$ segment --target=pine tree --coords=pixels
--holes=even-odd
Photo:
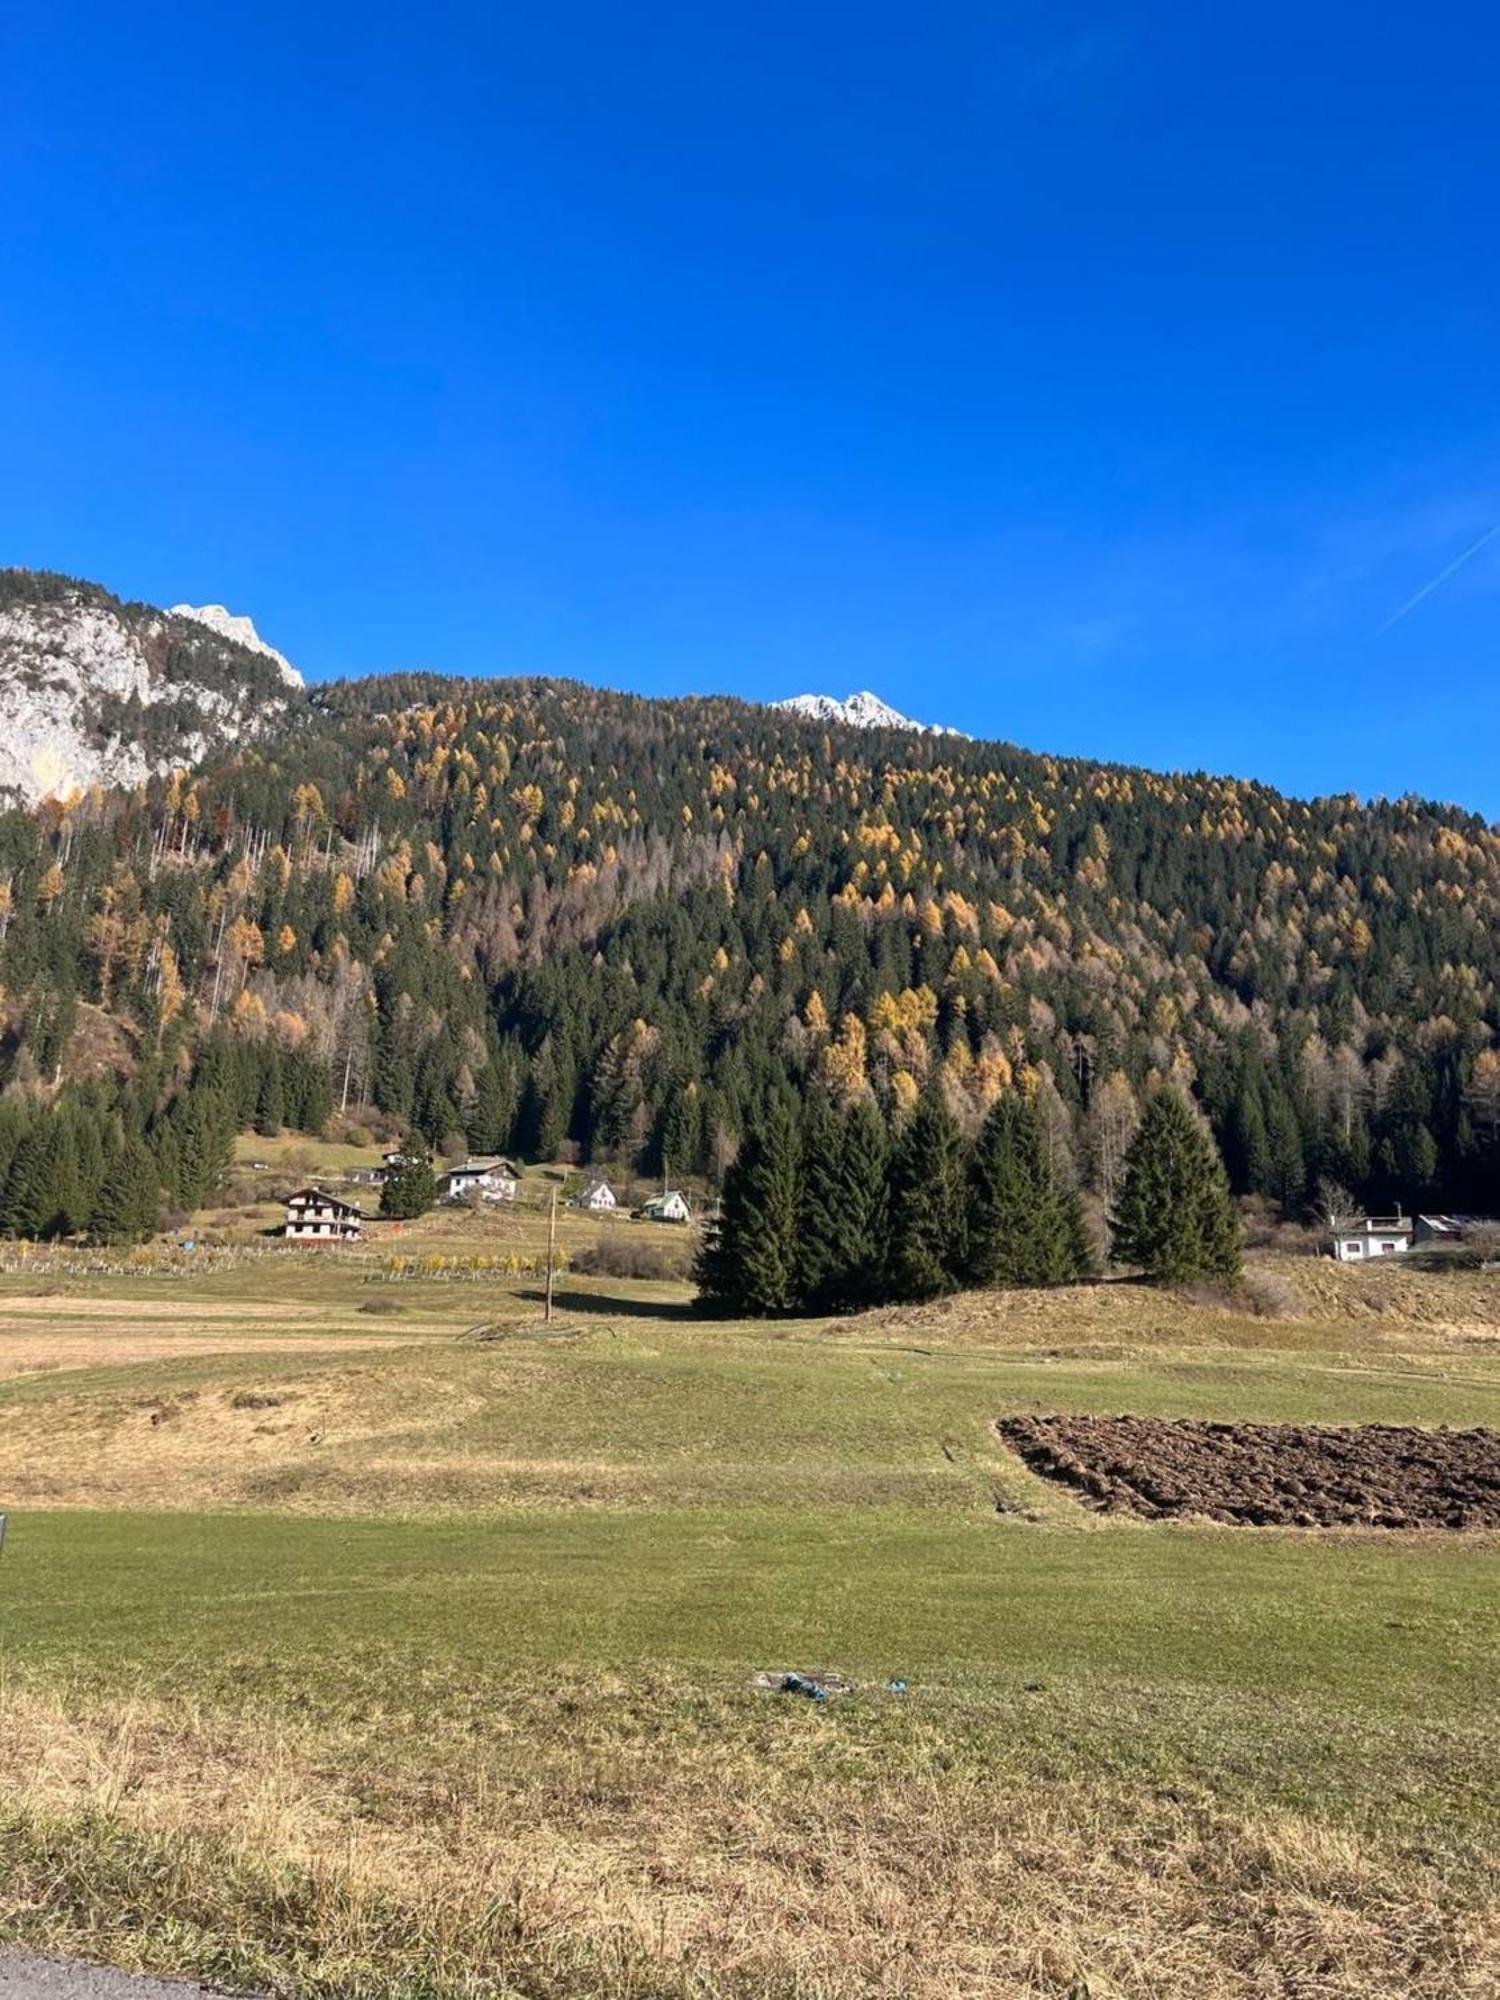
[[[175,1144],[175,1176],[171,1184],[174,1195],[186,1208],[200,1207],[221,1185],[232,1161],[235,1130],[235,1102],[229,1094],[217,1088],[205,1088],[196,1080],[174,1103],[169,1124]],[[161,1160],[165,1170],[168,1155],[164,1153]]]
[[[284,1115],[281,1065],[274,1051],[269,1053],[263,1067],[254,1116],[254,1129],[260,1136],[277,1137],[282,1130]]]
[[[855,1101],[844,1115],[837,1200],[841,1227],[840,1254],[825,1297],[829,1309],[848,1310],[877,1303],[883,1296],[889,1205],[890,1144],[886,1126],[874,1102],[868,1098]]]
[[[795,1119],[786,1100],[776,1098],[760,1131],[747,1137],[739,1157],[726,1176],[721,1216],[706,1240],[697,1272],[701,1300],[718,1308],[753,1314],[785,1312],[797,1304],[797,1243],[800,1144]]]
[[[888,1145],[884,1124],[872,1101],[860,1100],[843,1113],[821,1093],[810,1100],[803,1122],[795,1284],[799,1302],[807,1311],[847,1311],[880,1297],[885,1228]]]
[[[473,1100],[468,1108],[465,1120],[465,1134],[472,1152],[482,1154],[497,1152],[510,1143],[516,1105],[512,1076],[508,1068],[503,1070],[498,1058],[493,1056],[478,1072]]]
[[[1045,1133],[1034,1102],[1010,1092],[997,1101],[980,1132],[972,1157],[969,1179],[966,1274],[975,1285],[1044,1286],[1077,1282],[1090,1269],[1088,1249],[1076,1192],[1059,1185],[1048,1158]]]
[[[1180,1282],[1196,1278],[1238,1279],[1240,1267],[1239,1229],[1227,1183],[1210,1138],[1182,1097],[1173,1088],[1163,1088],[1152,1098],[1126,1159],[1124,1180],[1112,1221],[1114,1258],[1120,1263],[1139,1265],[1150,1279],[1160,1282]]]
[[[802,1122],[794,1269],[794,1287],[798,1303],[810,1310],[824,1310],[829,1293],[837,1288],[845,1263],[840,1202],[843,1124],[827,1097],[819,1093],[809,1099]]]
[[[0,1200],[0,1225],[7,1235],[35,1241],[43,1235],[53,1212],[52,1186],[53,1171],[50,1121],[39,1115],[16,1147]]]
[[[1271,1191],[1273,1172],[1271,1151],[1259,1093],[1248,1081],[1242,1087],[1230,1116],[1226,1145],[1228,1161],[1232,1168],[1236,1187],[1243,1193],[1258,1194]]]
[[[385,1218],[410,1219],[426,1214],[435,1204],[437,1192],[436,1182],[430,1160],[424,1156],[409,1157],[404,1162],[387,1170],[382,1186],[378,1212]]]
[[[1283,1091],[1273,1096],[1269,1132],[1269,1143],[1271,1162],[1271,1188],[1286,1214],[1292,1215],[1299,1209],[1306,1191],[1307,1173],[1301,1132],[1292,1103]]]
[[[951,1115],[936,1096],[929,1094],[918,1101],[894,1148],[890,1176],[888,1244],[885,1266],[885,1291],[894,1299],[916,1301],[944,1295],[958,1288],[963,1270],[966,1201],[964,1144]]]
[[[126,1243],[144,1240],[155,1228],[158,1194],[156,1171],[150,1151],[138,1140],[128,1137],[108,1161],[91,1219],[90,1232],[99,1242]]]

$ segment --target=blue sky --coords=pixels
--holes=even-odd
[[[874,690],[912,713],[1044,749],[1252,774],[1298,791],[1423,792],[1500,815],[1500,536],[1388,622],[1500,520],[1497,20],[1478,6],[795,6],[243,4],[12,0],[0,21],[0,560],[66,569],[151,601],[225,600],[313,676],[399,668],[562,673],[652,693]]]

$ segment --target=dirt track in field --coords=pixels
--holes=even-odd
[[[1303,1425],[1235,1423],[1138,1417],[1016,1416],[997,1420],[996,1433],[1036,1474],[1068,1485],[1104,1512],[1128,1512],[1159,1520],[1194,1515],[1236,1525],[1467,1529],[1500,1527],[1500,1430],[1454,1430],[1378,1425],[1338,1428]]]

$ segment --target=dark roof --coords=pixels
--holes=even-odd
[[[336,1196],[314,1185],[298,1190],[286,1198],[286,1206],[311,1205],[327,1206],[354,1216],[362,1216],[362,1212],[357,1205],[346,1202]]]

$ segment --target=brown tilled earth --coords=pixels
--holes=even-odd
[[[1195,1515],[1237,1525],[1266,1526],[1478,1529],[1500,1527],[1500,1431],[1484,1428],[1457,1430],[1378,1425],[1339,1428],[1289,1424],[1211,1422],[1143,1417],[1017,1416],[997,1420],[996,1432],[1036,1474],[1070,1485],[1106,1512],[1126,1511],[1156,1519]]]

